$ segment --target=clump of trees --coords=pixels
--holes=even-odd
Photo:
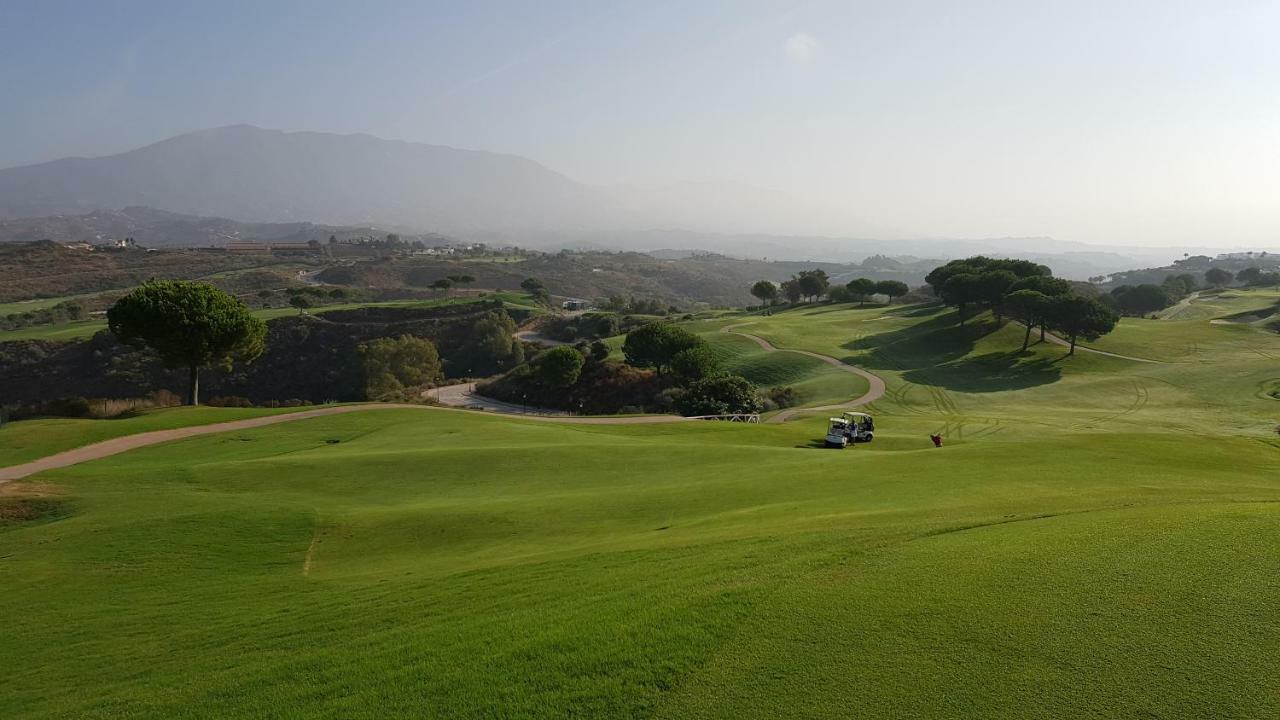
[[[543,407],[600,412],[678,411],[688,415],[759,412],[764,400],[748,380],[723,372],[720,357],[706,341],[680,326],[665,322],[651,322],[628,332],[623,348],[625,363],[609,362],[609,347],[602,342],[561,346],[541,352],[530,362],[479,388],[481,393],[507,401]]]
[[[781,284],[781,293],[790,302],[794,304],[804,300],[812,302],[826,294],[830,285],[830,280],[824,270],[814,269],[800,272]]]
[[[83,320],[87,315],[85,308],[82,304],[72,301],[65,301],[50,307],[18,313],[12,313],[0,318],[0,330],[11,330],[40,325],[58,324]]]
[[[654,322],[642,326],[627,334],[623,347],[623,353],[628,364],[640,368],[654,368],[660,377],[669,369],[676,356],[682,352],[706,344],[704,341],[683,328],[673,324],[662,322]]]
[[[521,281],[520,286],[522,289],[529,293],[533,301],[538,304],[546,306],[550,304],[550,295],[543,282],[537,278],[529,277]]]
[[[185,367],[188,371],[188,405],[199,405],[199,370],[217,364],[229,369],[234,361],[249,362],[264,352],[265,322],[253,316],[247,306],[234,297],[209,284],[185,281],[149,281],[124,296],[109,309],[107,314],[109,330],[124,343],[150,347],[168,368]]]
[[[1236,273],[1235,278],[1241,285],[1252,287],[1263,287],[1280,285],[1280,271],[1265,272],[1260,268],[1256,266],[1245,268]]]
[[[1025,260],[988,258],[982,255],[960,260],[954,260],[931,271],[926,277],[926,282],[946,304],[957,308],[959,324],[963,326],[971,307],[980,305],[990,309],[999,321],[1003,314],[1004,298],[1010,293],[1019,289],[1035,289],[1027,285],[1015,287],[1017,283],[1031,278],[1052,276],[1049,267]]]
[[[394,338],[382,338],[360,344],[359,353],[365,379],[366,397],[371,400],[402,401],[410,398],[414,389],[424,388],[441,380],[443,376],[441,359],[435,345],[428,340],[410,335],[404,335]]]
[[[1073,355],[1078,338],[1093,340],[1113,329],[1118,321],[1116,311],[1104,301],[1078,294],[1069,282],[1053,277],[1048,267],[1028,261],[1016,259],[995,259],[980,256],[951,262],[932,271],[925,279],[943,302],[957,308],[961,327],[973,307],[989,309],[999,324],[1007,315],[1026,326],[1021,347],[1025,351],[1029,345],[1032,329],[1038,327],[1043,341],[1047,330],[1061,333],[1070,343],[1069,355]]]

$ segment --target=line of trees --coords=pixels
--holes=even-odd
[[[963,326],[971,310],[978,308],[990,310],[999,324],[1009,316],[1026,326],[1021,350],[1027,350],[1033,328],[1039,328],[1042,341],[1047,331],[1061,333],[1070,343],[1069,355],[1073,355],[1078,339],[1095,340],[1114,329],[1119,317],[1108,304],[1095,298],[1077,294],[1069,282],[1053,277],[1048,267],[1027,260],[990,258],[979,256],[950,262],[932,271],[925,279],[945,304],[957,308],[959,324]]]
[[[815,300],[824,296],[835,302],[856,301],[863,305],[873,295],[883,295],[888,297],[889,301],[907,294],[910,289],[904,282],[892,280],[877,281],[866,278],[857,278],[844,285],[831,285],[829,277],[822,269],[801,272],[779,285],[767,280],[756,281],[750,289],[750,294],[760,300],[763,306],[773,306],[781,295],[793,304],[805,300]]]

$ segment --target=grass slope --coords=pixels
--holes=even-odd
[[[1280,375],[1273,360],[1229,347],[1198,362],[1155,365],[1080,354],[1044,344],[1019,354],[1020,332],[981,317],[958,329],[952,312],[922,305],[887,309],[826,306],[779,312],[747,328],[777,343],[847,358],[886,377],[874,444],[843,451],[818,450],[822,417],[778,425],[569,426],[438,410],[383,411],[330,417],[153,447],[7,485],[0,507],[0,612],[22,619],[0,636],[6,683],[0,715],[25,718],[754,717],[1058,718],[1063,717],[1269,717],[1280,714],[1280,560],[1280,440],[1273,431],[1280,405],[1258,393],[1259,383]],[[1257,333],[1262,352],[1280,352],[1280,336]],[[941,451],[928,446],[933,430],[946,435]]]
[[[938,451],[922,448],[912,425],[887,430],[876,446],[843,452],[812,450],[813,424],[569,427],[435,411],[381,411],[183,441],[40,476],[75,512],[66,518],[0,530],[0,610],[24,620],[0,639],[9,667],[0,709],[10,717],[244,717],[543,716],[772,717],[801,715],[1045,717],[1128,714],[1219,717],[1224,708],[1252,717],[1280,711],[1280,681],[1270,669],[1280,649],[1280,563],[1270,550],[1280,538],[1280,454],[1244,437],[1198,446],[1169,433],[1040,437],[1017,429],[996,442],[966,441]]]
[[[252,417],[285,413],[308,408],[249,408],[182,407],[147,411],[131,417],[106,420],[57,418],[29,420],[0,425],[0,467],[20,464],[56,453],[113,438],[145,432],[222,422]]]

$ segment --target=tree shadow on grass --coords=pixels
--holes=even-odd
[[[843,346],[847,349],[861,352],[845,360],[871,370],[880,369],[902,371],[904,379],[914,383],[973,393],[1023,389],[1056,382],[1062,376],[1056,360],[1045,359],[1032,352],[1010,351],[971,356],[978,341],[1001,328],[991,318],[976,318],[959,327],[956,312],[948,312],[909,327],[856,339]]]
[[[903,374],[904,379],[919,384],[940,386],[950,390],[972,393],[983,393],[1025,389],[1053,383],[1061,378],[1060,358],[1052,359],[1037,356],[1030,352],[1011,351],[986,354],[962,359],[936,366],[909,370]]]
[[[994,324],[972,321],[964,326],[957,326],[955,313],[948,313],[908,327],[861,337],[846,343],[841,347],[861,354],[848,359],[859,365],[872,369],[909,370],[917,368],[932,367],[963,358],[972,351],[977,341],[997,329]]]

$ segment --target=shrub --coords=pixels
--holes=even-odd
[[[763,404],[765,410],[781,409],[796,406],[800,400],[797,392],[792,387],[774,387],[767,390],[764,394]]]
[[[682,414],[687,416],[716,415],[760,412],[762,408],[761,400],[753,385],[743,377],[729,375],[709,378],[691,384],[680,401],[679,408]]]
[[[218,407],[249,408],[254,407],[254,403],[247,398],[233,395],[234,396],[224,396],[216,397],[206,401],[207,405]]]

